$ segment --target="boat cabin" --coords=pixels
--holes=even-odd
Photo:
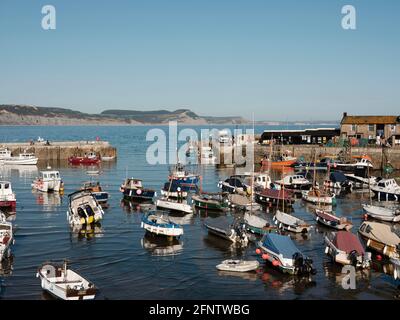
[[[53,180],[58,179],[60,179],[60,175],[59,171],[41,171],[40,174],[40,178],[45,180],[49,179]]]
[[[13,195],[12,186],[11,188],[11,183],[8,181],[0,181],[0,197],[5,197]]]
[[[11,157],[11,151],[7,148],[3,148],[1,149],[0,150],[0,159],[9,158]]]
[[[382,179],[377,185],[378,187],[390,189],[397,188],[399,187],[397,183],[394,179]]]
[[[267,174],[258,174],[254,176],[254,184],[255,186],[259,186],[265,189],[270,187],[272,181],[271,180],[270,176]]]
[[[124,187],[128,189],[139,189],[143,188],[142,180],[133,178],[129,178],[125,180]]]

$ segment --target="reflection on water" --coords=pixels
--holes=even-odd
[[[39,171],[37,166],[35,165],[3,165],[1,166],[0,167],[0,174],[3,179],[8,179],[12,177],[18,177],[24,180],[25,181],[32,179],[32,180],[38,176]]]
[[[151,211],[156,209],[156,206],[154,204],[148,203],[141,203],[130,201],[123,199],[122,199],[120,203],[120,207],[122,208],[124,212],[129,213],[139,213],[144,212]]]
[[[3,259],[0,263],[0,276],[9,276],[11,275],[13,270],[14,256],[12,253],[9,257]]]
[[[32,194],[34,195],[36,204],[43,207],[43,211],[47,212],[51,212],[54,211],[54,207],[59,207],[62,203],[62,195],[56,192],[49,193],[45,192],[35,191],[37,190],[32,190]]]
[[[175,238],[171,239],[167,239],[166,237],[158,236],[146,232],[144,236],[141,240],[141,244],[143,248],[150,252],[153,256],[174,256],[182,253],[183,249],[183,241],[179,240]]]
[[[218,270],[217,272],[218,276],[223,277],[236,277],[240,278],[244,280],[253,281],[255,281],[259,279],[259,275],[255,271],[249,272],[240,272],[228,271],[224,271]]]
[[[103,237],[104,234],[101,226],[98,222],[97,224],[80,226],[76,225],[71,227],[71,239],[75,239],[82,240],[86,239],[87,240],[91,240],[95,238],[99,238]]]

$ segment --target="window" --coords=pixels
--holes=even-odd
[[[352,124],[351,126],[351,130],[353,131],[357,131],[357,125],[356,124]]]
[[[369,124],[368,127],[369,132],[370,131],[374,131],[375,129],[375,125],[373,124]]]

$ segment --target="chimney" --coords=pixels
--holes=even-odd
[[[347,112],[343,112],[343,117],[347,117]]]

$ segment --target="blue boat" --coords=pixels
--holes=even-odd
[[[259,248],[255,252],[261,254],[263,259],[270,262],[275,267],[284,273],[288,273],[294,275],[303,275],[316,274],[316,270],[312,267],[312,260],[304,256],[300,250],[295,245],[289,236],[286,236],[274,233],[266,233],[258,244]]]
[[[145,229],[146,231],[156,235],[160,235],[170,237],[180,237],[183,233],[183,228],[182,226],[171,221],[168,216],[155,212],[150,212],[143,215],[141,224],[141,228]]]
[[[151,202],[156,195],[156,194],[155,190],[143,188],[142,180],[133,178],[129,178],[124,181],[125,182],[121,185],[120,190],[123,194],[124,199],[129,201],[144,202]]]
[[[178,163],[171,171],[169,176],[169,180],[172,180],[181,187],[182,191],[188,191],[195,190],[197,189],[197,185],[200,179],[199,175],[193,173],[189,173],[181,163]]]
[[[91,181],[89,182],[85,182],[82,187],[81,190],[86,190],[90,191],[97,201],[102,207],[107,206],[107,203],[109,198],[109,194],[103,190],[100,184],[100,182],[95,182]]]

